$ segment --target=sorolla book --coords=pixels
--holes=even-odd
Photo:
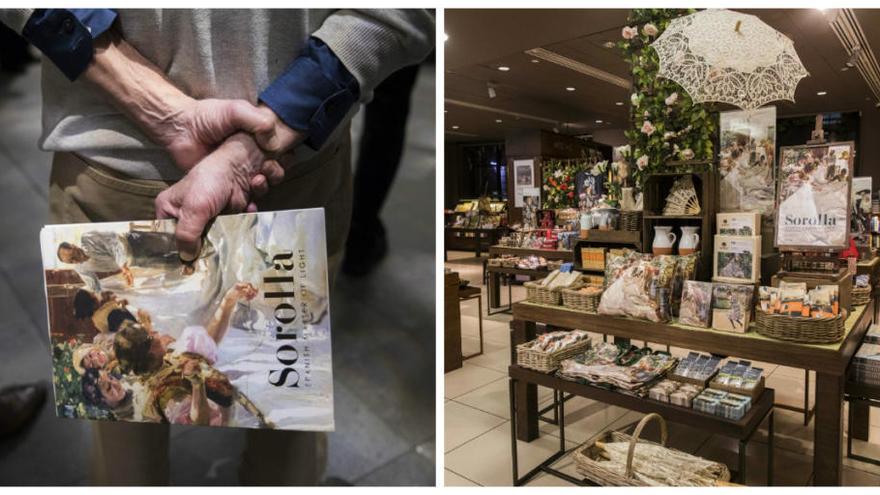
[[[219,216],[206,234],[199,257],[190,264],[181,263],[176,247],[173,220],[56,225],[46,226],[41,233],[57,415],[69,418],[297,430],[329,431],[334,428],[329,301],[324,214],[322,208]]]

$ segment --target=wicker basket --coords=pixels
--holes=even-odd
[[[759,334],[776,339],[800,343],[819,344],[826,344],[839,342],[844,336],[847,313],[845,309],[841,309],[840,313],[836,316],[824,318],[819,318],[773,314],[768,314],[756,308],[756,329]]]
[[[561,260],[548,260],[547,263],[546,267],[548,271],[553,271],[557,270],[561,268],[564,262]]]
[[[591,344],[591,340],[587,338],[572,345],[551,353],[544,352],[527,348],[535,341],[532,341],[516,346],[516,363],[520,366],[541,372],[548,373],[555,371],[559,366],[561,361],[578,355],[590,348]]]
[[[641,231],[642,227],[642,211],[621,211],[620,222],[620,230],[629,231]]]
[[[589,295],[579,291],[581,289],[575,289],[567,288],[561,290],[562,300],[562,305],[565,307],[580,311],[583,311],[595,313],[597,311],[602,294],[602,291],[594,295]]]
[[[600,247],[580,247],[581,266],[586,270],[598,270],[603,271],[605,270],[606,248]]]
[[[694,456],[670,449],[665,447],[667,439],[667,428],[665,420],[659,415],[655,413],[651,413],[643,417],[636,427],[632,436],[616,431],[607,431],[592,443],[575,451],[574,458],[578,472],[588,479],[601,486],[651,486],[646,482],[636,478],[633,474],[633,460],[637,443],[645,444],[658,445],[670,452],[675,452],[677,456],[683,455],[690,458],[699,459]],[[602,443],[623,442],[629,442],[629,450],[623,475],[617,470],[608,469],[612,463],[601,456],[602,449],[596,444]],[[659,444],[639,439],[644,426],[652,419],[656,419],[659,423],[661,428],[661,440]],[[706,478],[706,486],[722,485],[730,479],[730,472],[724,464],[718,463],[713,463],[718,473],[718,477],[714,479]],[[692,465],[684,462],[681,466],[681,471],[686,472]]]
[[[527,291],[527,296],[526,301],[534,303],[558,306],[562,304],[562,297],[561,292],[564,288],[557,288],[551,289],[540,285],[543,279],[539,280],[527,282],[523,284]],[[578,289],[583,285],[582,282],[577,282],[573,285],[568,287],[568,289]]]
[[[851,304],[855,306],[860,305],[866,305],[870,301],[872,292],[871,287],[854,287],[851,291]]]

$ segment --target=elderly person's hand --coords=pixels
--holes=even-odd
[[[196,258],[201,248],[201,236],[208,223],[221,213],[233,213],[245,211],[257,211],[252,199],[267,191],[269,185],[266,181],[274,183],[283,179],[283,172],[277,162],[266,160],[263,152],[248,134],[238,133],[229,138],[221,145],[193,167],[182,180],[160,193],[155,202],[158,218],[177,218],[176,237],[181,258],[188,262]]]
[[[257,107],[264,122],[269,124],[264,129],[262,121],[258,129],[252,132],[261,149],[271,156],[276,157],[281,154],[289,151],[303,142],[306,138],[305,134],[286,125],[271,108],[262,103]]]

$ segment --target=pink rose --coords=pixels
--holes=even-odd
[[[646,168],[648,164],[648,156],[646,155],[641,155],[637,160],[637,165],[639,169],[640,170],[644,170],[645,166]]]
[[[647,120],[645,120],[642,125],[641,132],[649,136],[650,136],[654,133],[656,129],[655,128],[651,122]]]
[[[695,154],[690,148],[683,149],[680,154],[683,160],[691,160],[694,158]]]
[[[674,92],[665,99],[665,102],[667,106],[671,106],[675,104],[678,100],[678,96],[677,92]]]
[[[638,35],[638,31],[636,27],[632,27],[626,26],[622,29],[622,37],[625,39],[629,40],[634,38]]]
[[[658,31],[657,27],[650,23],[649,23],[644,26],[642,31],[644,35],[649,36],[656,36],[658,32]]]

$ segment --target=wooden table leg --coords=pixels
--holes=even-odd
[[[517,381],[515,385],[516,389],[516,435],[519,440],[530,442],[539,436],[538,420],[537,385]],[[536,323],[519,320],[512,320],[511,325],[511,363],[515,362],[516,345],[532,340],[536,337]]]
[[[839,486],[841,481],[842,462],[843,406],[843,376],[824,373],[816,373],[816,391],[815,404],[816,410],[814,428],[814,456],[813,465],[814,485],[819,486]]]
[[[868,441],[869,437],[870,424],[870,408],[867,402],[863,401],[851,401],[849,405],[851,412],[852,423],[850,427],[850,431],[853,439]]]
[[[492,271],[489,272],[488,291],[488,304],[490,310],[500,307],[500,273]]]

